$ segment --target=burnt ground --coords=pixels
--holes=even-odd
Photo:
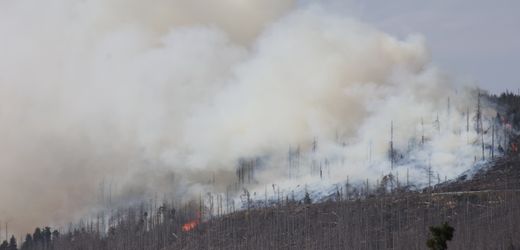
[[[489,168],[480,170],[470,179],[460,178],[459,180],[439,185],[430,192],[411,192],[393,193],[355,200],[343,201],[333,201],[312,205],[286,204],[276,207],[252,209],[213,219],[203,223],[195,230],[182,234],[168,249],[426,249],[425,243],[429,234],[429,226],[447,221],[456,229],[453,241],[449,243],[449,249],[520,249],[520,157],[516,155],[509,155],[492,162]]]
[[[425,249],[430,226],[447,222],[455,228],[454,238],[448,245],[450,249],[520,249],[520,154],[511,151],[506,155],[494,160],[471,177],[467,176],[437,185],[431,189],[416,191],[396,189],[392,192],[378,192],[363,196],[353,196],[348,199],[340,198],[317,204],[303,204],[289,200],[267,207],[259,207],[211,218],[200,223],[187,233],[182,230],[182,224],[194,219],[199,208],[197,203],[180,210],[161,206],[158,211],[147,215],[145,208],[116,211],[111,220],[112,225],[107,235],[100,232],[99,221],[89,222],[52,241],[52,249],[93,249],[119,249],[123,250],[140,249],[327,249]],[[49,249],[42,246],[28,249]]]

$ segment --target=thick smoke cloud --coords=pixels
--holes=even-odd
[[[342,181],[348,176],[353,180],[376,179],[390,170],[387,155],[391,121],[395,126],[395,142],[398,149],[409,152],[410,161],[398,167],[419,182],[425,179],[419,164],[430,161],[434,171],[451,178],[470,167],[480,148],[469,142],[478,137],[472,130],[466,134],[464,113],[476,100],[466,91],[455,92],[448,79],[430,64],[428,52],[421,37],[413,35],[404,40],[399,40],[358,21],[331,13],[317,5],[296,6],[291,0],[217,1],[68,1],[57,0],[42,2],[25,0],[0,2],[0,118],[0,195],[3,200],[0,209],[0,219],[8,221],[14,230],[27,231],[36,225],[65,223],[87,214],[104,202],[107,185],[117,202],[126,204],[148,195],[158,194],[183,200],[207,190],[222,192],[235,182],[235,170],[239,159],[261,158],[263,167],[255,176],[257,183],[249,188],[262,190],[274,183],[289,188],[294,185],[317,182],[320,178],[307,172],[312,164],[327,164],[328,184]],[[300,173],[287,180],[287,152],[289,148],[301,147],[302,165]],[[423,131],[429,141],[419,149],[411,146]],[[432,125],[438,116],[441,122],[440,129]],[[317,142],[318,148],[312,153],[313,140]]]
[[[90,210],[97,201],[100,182],[115,183],[113,189],[124,188],[128,196],[161,188],[156,177],[171,180],[164,172],[186,168],[162,164],[161,155],[170,148],[176,148],[183,131],[183,122],[193,111],[195,104],[206,102],[225,85],[235,65],[245,59],[248,44],[268,25],[292,6],[292,1],[218,1],[62,1],[1,1],[0,6],[0,144],[1,157],[0,194],[3,200],[0,210],[0,220],[9,222],[12,230],[30,230],[33,226],[56,222],[65,222]],[[149,173],[150,178],[142,178],[141,172]]]

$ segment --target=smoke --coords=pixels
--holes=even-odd
[[[469,168],[480,151],[474,142],[478,137],[473,129],[466,133],[466,109],[477,107],[472,91],[456,91],[450,80],[432,65],[423,39],[418,34],[400,40],[356,20],[330,12],[318,5],[299,6],[291,0],[219,1],[186,0],[144,2],[140,1],[71,1],[55,0],[43,2],[24,0],[0,2],[0,128],[0,195],[3,200],[0,209],[0,219],[8,221],[14,231],[30,231],[34,226],[50,224],[59,225],[78,218],[105,204],[107,188],[115,203],[126,204],[156,194],[185,201],[205,191],[223,192],[236,182],[235,171],[240,159],[260,159],[261,165],[250,188],[261,190],[274,183],[289,188],[294,185],[322,181],[326,174],[326,183],[337,183],[349,177],[353,180],[376,179],[391,169],[388,157],[390,125],[393,121],[395,146],[405,157],[395,171],[409,169],[412,180],[424,183],[424,164],[430,163],[433,171],[451,178]],[[300,149],[302,157],[298,172],[287,168],[287,151]],[[428,142],[418,146],[423,134]],[[327,173],[316,174],[316,166]]]

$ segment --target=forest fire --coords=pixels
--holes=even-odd
[[[186,223],[182,226],[182,229],[184,232],[188,232],[194,229],[195,229],[199,222],[197,221],[199,220],[194,220],[190,221]]]

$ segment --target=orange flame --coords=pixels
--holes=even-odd
[[[197,221],[199,220],[194,220],[190,221],[186,223],[182,226],[182,229],[184,232],[188,232],[194,229],[195,229],[199,222]]]
[[[184,224],[183,223],[182,230],[184,232],[188,232],[196,228],[200,222],[201,215],[200,212],[196,212],[196,219],[191,220]]]

